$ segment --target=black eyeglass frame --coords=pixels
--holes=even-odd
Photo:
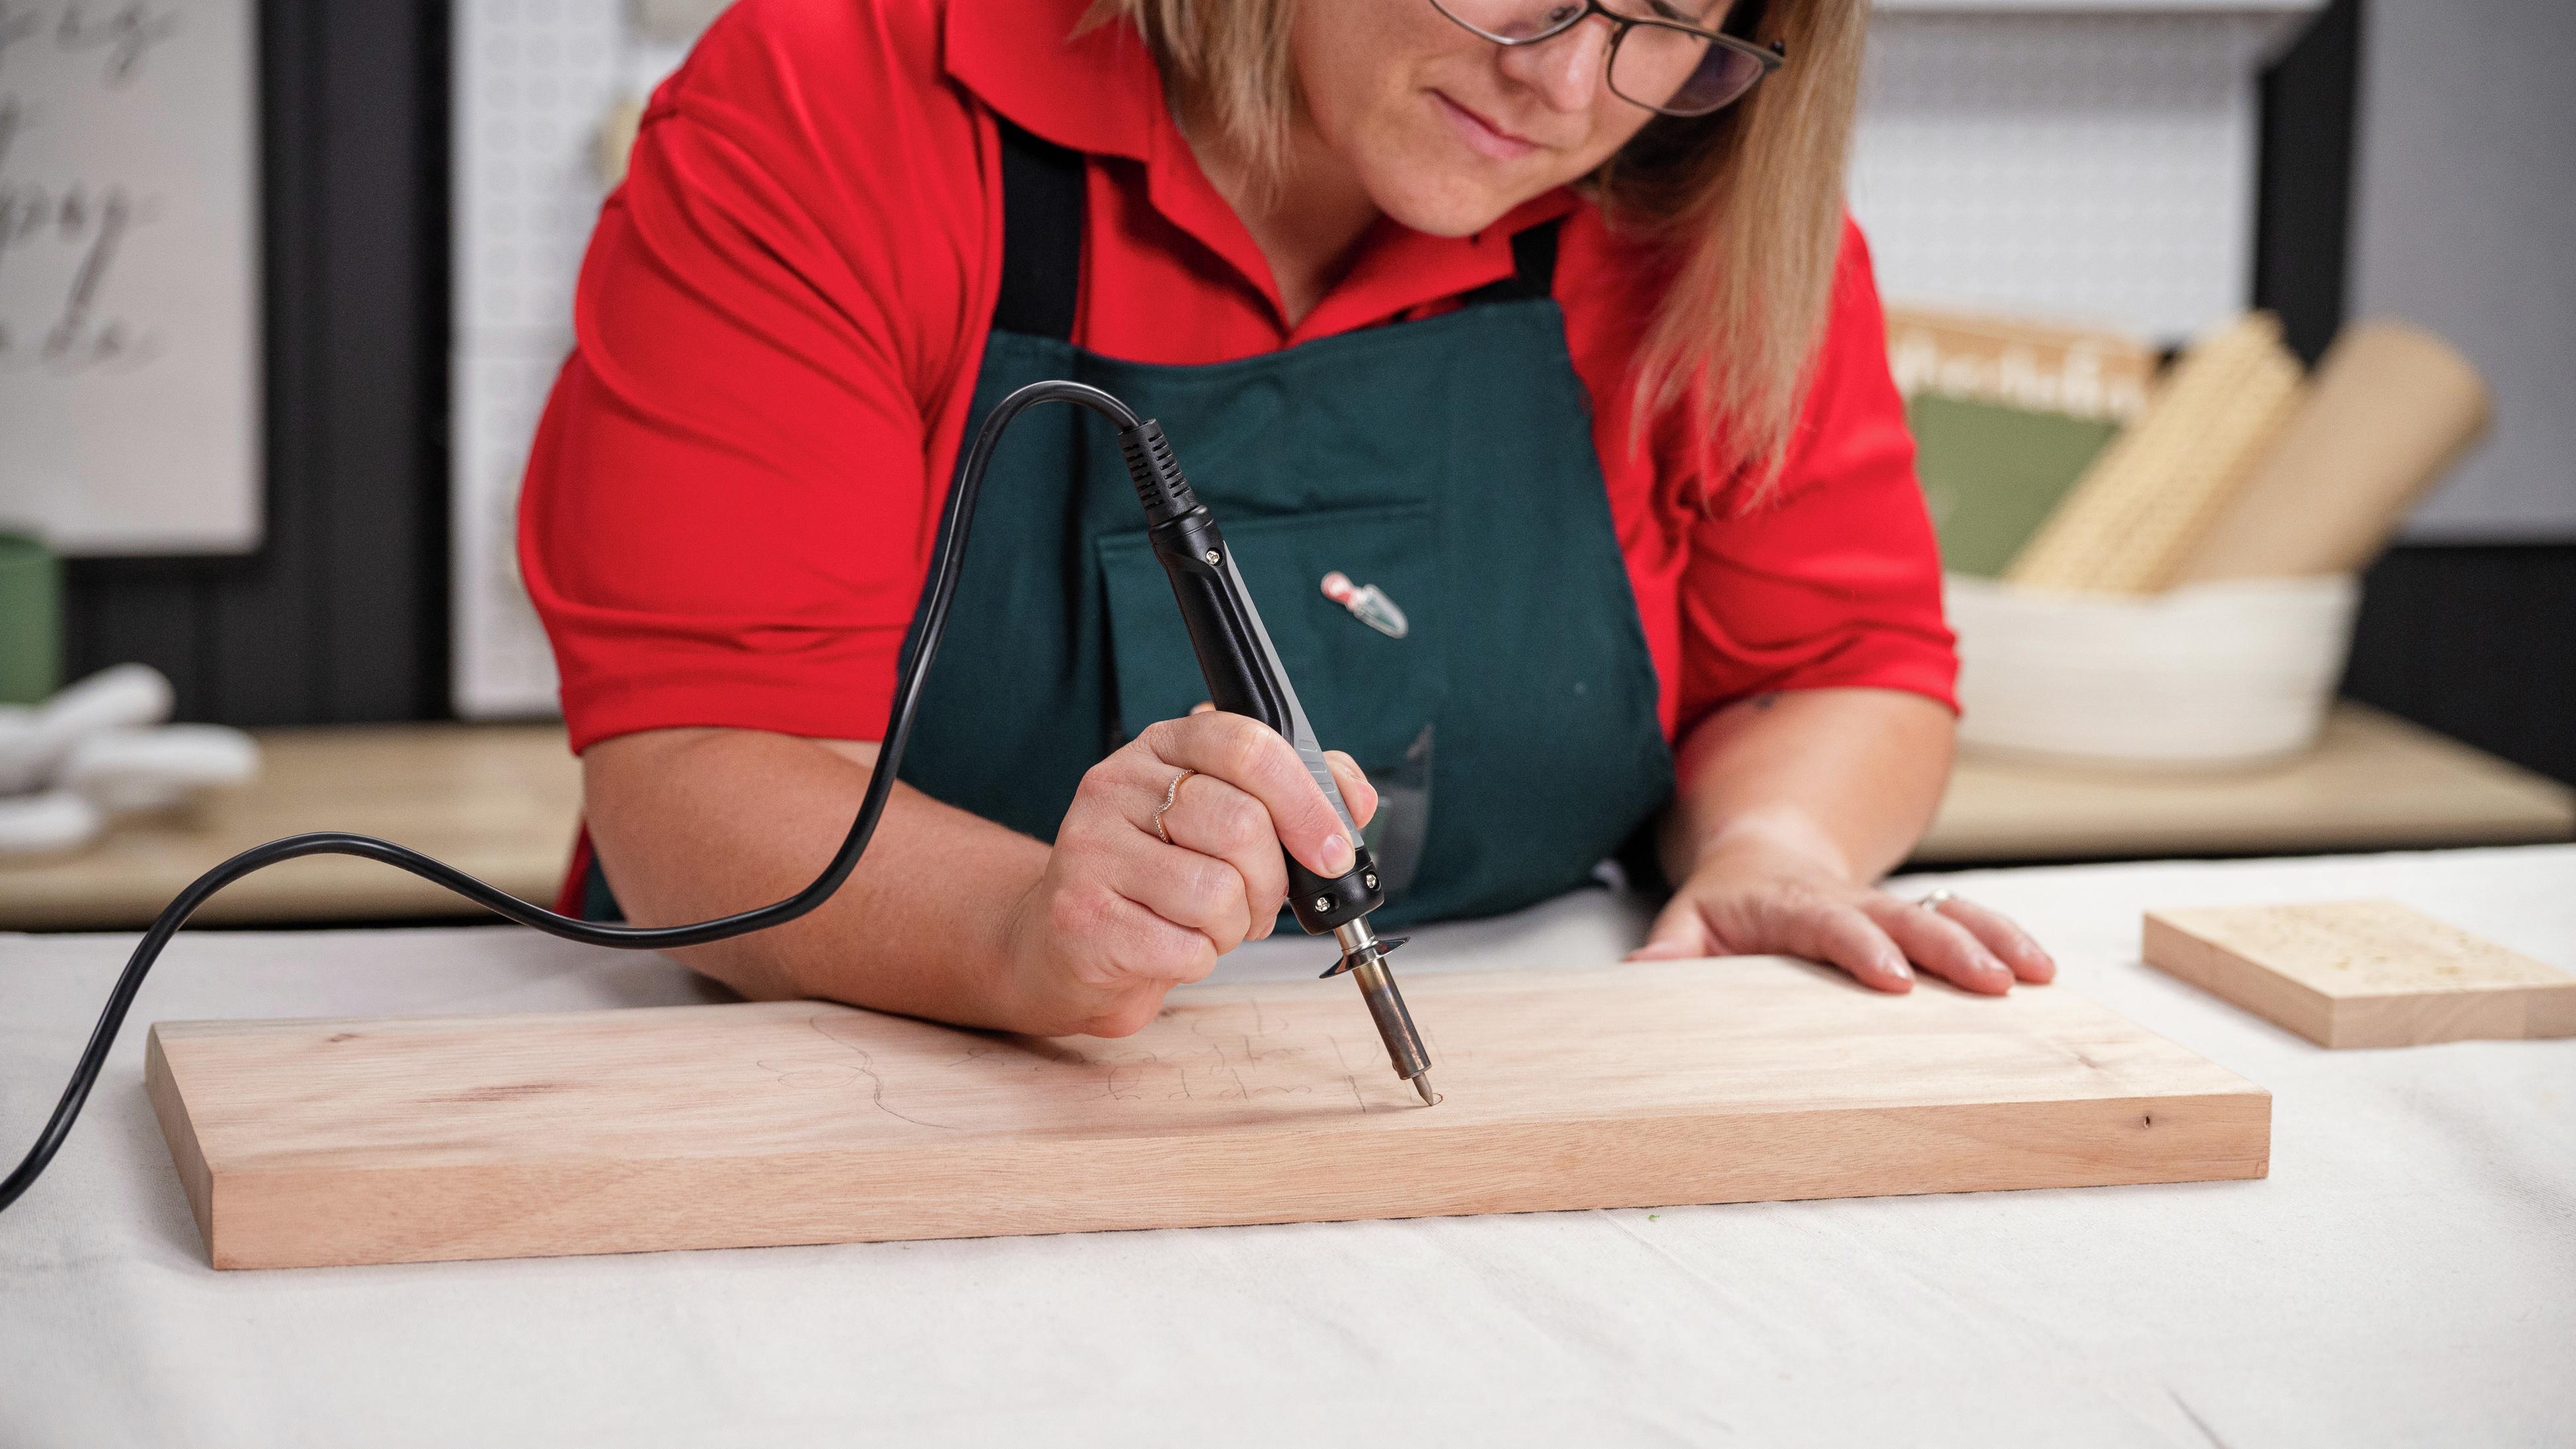
[[[1616,54],[1632,30],[1642,26],[1679,32],[1752,59],[1762,68],[1742,89],[1718,104],[1695,110],[1680,110],[1636,100],[1609,80],[1611,92],[1626,102],[1665,116],[1694,117],[1710,116],[1743,99],[1753,88],[1787,63],[1786,44],[1775,39],[1766,47],[1738,37],[1676,21],[1630,15],[1609,9],[1599,0],[1584,0],[1583,6],[1561,22],[1540,33],[1516,38],[1498,36],[1461,18],[1439,0],[1429,0],[1435,12],[1477,37],[1507,48],[1522,48],[1542,44],[1565,34],[1596,15],[1610,22],[1614,33],[1604,59],[1605,81],[1615,74]]]

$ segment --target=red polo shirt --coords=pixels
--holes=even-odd
[[[743,0],[726,11],[647,108],[626,181],[604,206],[576,293],[577,345],[558,378],[529,465],[520,518],[523,577],[554,643],[574,749],[626,731],[722,725],[832,738],[878,738],[959,446],[998,284],[1002,238],[995,113],[1089,157],[1086,241],[1075,343],[1115,357],[1165,364],[1212,364],[1428,314],[1512,270],[1509,236],[1526,225],[1565,215],[1556,286],[1575,367],[1594,401],[1594,436],[1671,737],[1728,700],[1766,690],[1862,685],[1915,691],[1948,703],[1956,664],[1941,612],[1937,556],[1884,350],[1882,317],[1861,236],[1847,227],[1822,359],[1776,495],[1744,507],[1704,467],[1705,441],[1674,419],[1631,437],[1631,358],[1652,314],[1651,264],[1608,234],[1594,205],[1562,190],[1530,202],[1476,237],[1443,240],[1381,222],[1339,283],[1293,327],[1256,242],[1193,161],[1141,40],[1123,25],[1068,40],[1088,0]]]

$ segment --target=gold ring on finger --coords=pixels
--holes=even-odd
[[[1183,768],[1172,780],[1168,786],[1162,802],[1152,813],[1151,822],[1159,838],[1167,845],[1174,844],[1163,822],[1163,816],[1176,802],[1178,789],[1186,779],[1198,773],[1193,769]]]

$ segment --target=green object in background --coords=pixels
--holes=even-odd
[[[58,560],[41,543],[23,536],[0,534],[0,704],[35,704],[50,696],[59,686],[61,602],[61,580]]]
[[[1997,577],[2120,428],[2118,421],[2027,410],[1999,404],[1925,393],[1909,398],[1906,417],[1918,447],[1918,472],[1937,531],[1946,570],[1985,577]]]

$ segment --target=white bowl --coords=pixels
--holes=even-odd
[[[1953,574],[1946,581],[1950,621],[1959,638],[1962,744],[1981,751],[2125,765],[2226,767],[2296,754],[2313,743],[2333,700],[2348,652],[2360,587],[2353,576],[2228,581],[2193,585],[2146,597],[2071,594],[2020,588]]]

